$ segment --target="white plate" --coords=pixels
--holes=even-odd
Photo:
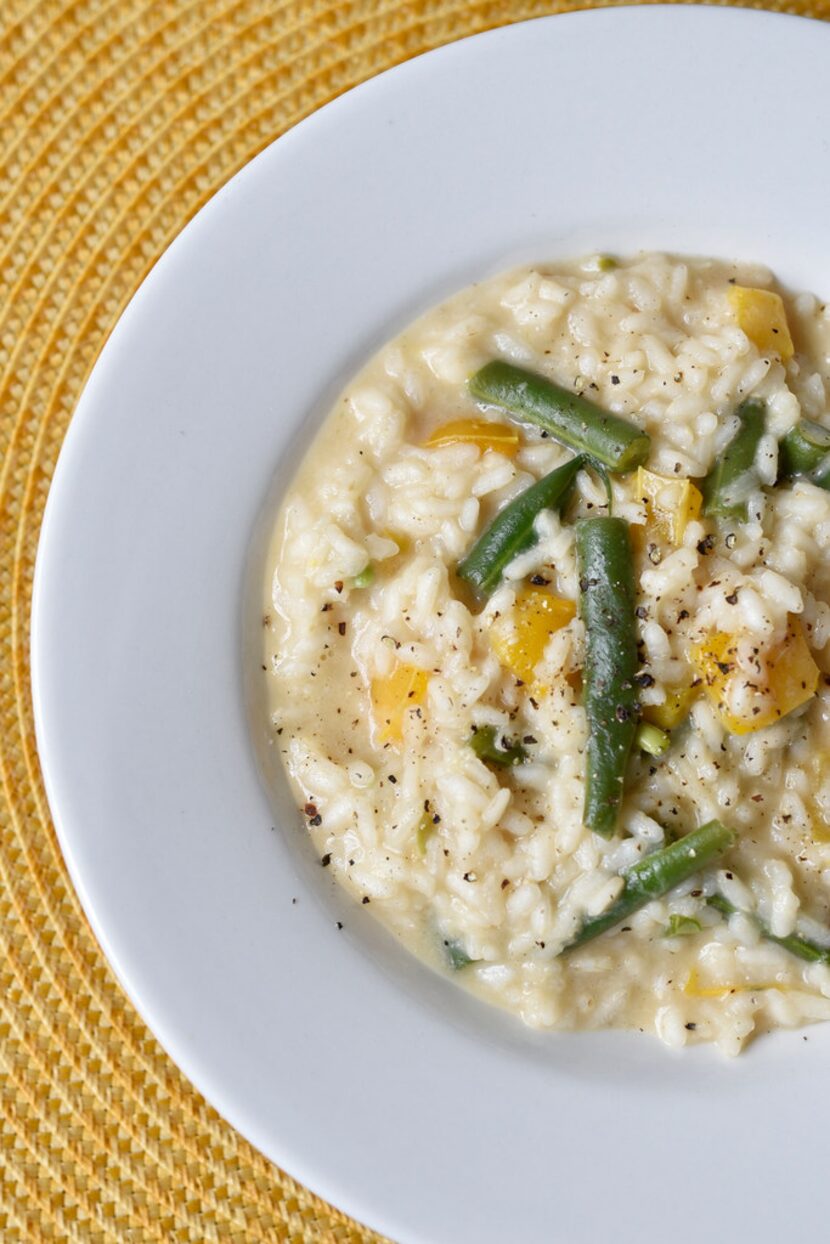
[[[697,1242],[705,1228],[717,1239],[823,1238],[826,1125],[818,1104],[830,1065],[830,1028],[763,1039],[736,1063],[705,1049],[676,1055],[638,1034],[533,1035],[414,963],[338,892],[318,866],[285,793],[273,813],[259,783],[246,724],[242,667],[256,650],[257,609],[244,570],[259,514],[272,503],[273,471],[281,485],[342,382],[387,337],[454,288],[523,259],[645,247],[765,260],[793,285],[830,295],[827,117],[830,113],[830,29],[812,22],[732,10],[645,7],[555,17],[463,41],[390,72],[322,110],[256,159],[198,215],[144,283],[103,352],[69,431],[47,508],[37,568],[33,652],[38,739],[51,805],[71,873],[104,951],[139,1010],[172,1056],[214,1105],[266,1154],[337,1205],[399,1240],[432,1244],[595,1244],[595,1240]]]

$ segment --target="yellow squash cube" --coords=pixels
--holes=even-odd
[[[402,740],[405,717],[408,710],[423,703],[427,692],[429,676],[426,672],[402,662],[397,662],[389,676],[371,680],[371,700],[378,742],[398,742]]]
[[[730,287],[728,296],[730,305],[735,313],[739,326],[761,353],[777,353],[785,364],[793,357],[794,348],[783,302],[780,295],[770,290],[744,287],[736,285]]]
[[[702,505],[702,495],[697,487],[688,479],[675,479],[657,474],[640,467],[636,476],[636,498],[646,506],[646,529],[678,547],[682,544],[687,524],[700,516]]]
[[[714,705],[725,728],[731,733],[741,735],[769,726],[813,697],[821,674],[813,659],[799,619],[790,614],[787,633],[781,642],[753,657],[753,668],[743,668],[738,661],[739,636],[716,632],[692,648],[692,660],[702,675],[704,691]],[[733,695],[742,683],[750,693],[743,697],[744,707],[739,716],[735,711]]]
[[[524,683],[533,683],[535,669],[542,657],[550,636],[566,625],[575,617],[576,609],[574,602],[557,596],[539,587],[529,586],[520,591],[512,608],[494,620],[490,628],[490,641],[492,649],[502,665]]]

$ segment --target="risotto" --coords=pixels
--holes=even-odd
[[[812,295],[781,291],[768,270],[753,265],[642,254],[627,261],[604,256],[511,272],[458,293],[387,345],[348,386],[316,438],[283,502],[270,546],[263,621],[270,743],[284,763],[322,864],[420,958],[537,1029],[636,1027],[674,1046],[706,1040],[733,1054],[755,1033],[830,1017],[830,435],[830,311]]]

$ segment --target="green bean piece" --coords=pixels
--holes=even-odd
[[[759,442],[765,431],[766,421],[766,404],[758,399],[749,399],[742,403],[736,412],[740,420],[739,428],[704,480],[702,486],[704,515],[708,517],[734,518],[743,521],[747,520],[747,503],[750,493],[760,486],[755,460]]]
[[[351,584],[354,589],[362,589],[371,585],[375,577],[375,569],[373,563],[370,561],[359,574],[354,577]]]
[[[652,756],[660,757],[668,750],[671,744],[671,737],[669,733],[653,724],[641,721],[637,728],[635,736],[635,745],[644,752]]]
[[[579,570],[580,608],[586,631],[586,653],[584,675],[584,701],[589,729],[584,818],[586,826],[605,837],[613,835],[622,798],[625,772],[638,722],[639,706],[635,678],[638,662],[635,626],[634,569],[627,521],[619,518],[601,517],[580,520],[576,525],[576,545]]]
[[[812,420],[804,418],[779,442],[779,481],[801,476],[820,487],[830,491],[830,429]]]
[[[442,939],[442,944],[448,965],[456,972],[466,967],[475,962],[467,953],[462,943],[456,939]]]
[[[664,932],[663,936],[668,938],[688,936],[701,931],[701,924],[697,919],[679,914],[674,913],[670,915],[668,924]]]
[[[425,809],[421,817],[416,833],[416,845],[418,853],[422,858],[426,855],[428,842],[435,832],[436,827],[433,815]]]
[[[491,725],[486,725],[475,728],[467,742],[477,756],[484,762],[504,767],[512,766],[523,763],[527,760],[527,753],[524,747],[517,743],[507,746],[502,746],[499,741],[498,733],[495,727]]]
[[[773,934],[770,929],[750,913],[743,912],[757,925],[763,938],[780,946],[795,956],[807,962],[818,962],[830,964],[830,948],[825,947],[814,941],[796,934],[779,937]],[[741,911],[719,893],[715,893],[707,898],[707,904],[728,918]]]
[[[830,430],[817,422],[802,417],[799,422],[781,439],[779,446],[779,477],[787,477],[809,473],[820,466],[830,452]]]
[[[480,594],[489,595],[498,586],[505,568],[513,558],[536,543],[538,538],[534,526],[536,516],[545,509],[564,510],[577,475],[585,461],[583,455],[577,455],[529,487],[510,502],[498,513],[457,567],[458,574]]]
[[[624,888],[618,899],[605,913],[587,919],[579,933],[564,949],[569,950],[583,945],[619,923],[654,899],[660,898],[726,852],[734,843],[736,835],[719,821],[713,820],[639,861],[623,874]]]
[[[828,454],[819,465],[805,477],[816,486],[826,490],[830,490],[830,454]]]
[[[565,389],[543,376],[496,359],[487,364],[468,380],[470,392],[478,401],[505,409],[517,421],[537,425],[555,439],[578,452],[583,452],[615,472],[626,473],[645,463],[650,451],[650,436],[629,421],[604,410],[587,399]]]

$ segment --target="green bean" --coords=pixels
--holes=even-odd
[[[766,419],[766,403],[757,399],[748,399],[736,410],[741,425],[704,480],[702,487],[704,501],[703,512],[705,516],[746,520],[748,496],[760,486],[755,460],[759,442],[765,431]]]
[[[795,956],[807,962],[818,962],[830,964],[830,948],[823,946],[816,942],[796,934],[779,937],[773,934],[769,928],[749,913],[744,912],[757,926],[763,938],[780,946]],[[707,898],[707,904],[728,918],[741,911],[719,893],[715,893]]]
[[[577,935],[564,949],[569,950],[583,945],[622,921],[654,899],[660,898],[705,867],[728,850],[735,841],[735,834],[716,819],[639,861],[623,874],[624,887],[619,897],[609,910],[599,916],[588,918]]]
[[[628,472],[645,463],[650,449],[650,436],[634,424],[605,410],[583,397],[568,391],[545,377],[497,359],[489,363],[469,379],[469,390],[478,401],[503,408],[518,421],[540,426],[555,439],[578,452],[584,453],[618,473]]]
[[[536,543],[537,537],[534,526],[535,518],[543,509],[554,509],[561,512],[567,502],[577,475],[585,461],[583,455],[577,455],[529,487],[504,507],[487,527],[457,568],[458,575],[481,594],[488,595],[498,586],[505,568],[513,558]]]
[[[638,721],[638,697],[634,680],[638,664],[634,608],[634,574],[628,524],[621,518],[600,517],[580,520],[576,526],[576,543],[579,571],[580,607],[586,630],[586,654],[584,674],[584,699],[589,731],[586,772],[585,825],[606,838],[613,834],[622,798],[625,772]]]
[[[506,767],[524,763],[527,758],[527,753],[524,747],[519,744],[504,747],[499,745],[497,738],[497,729],[491,725],[486,725],[475,728],[468,741],[469,745],[477,756],[484,762]]]
[[[779,480],[790,479],[797,476],[803,476],[821,488],[830,489],[830,429],[809,419],[804,418],[779,442]]]

